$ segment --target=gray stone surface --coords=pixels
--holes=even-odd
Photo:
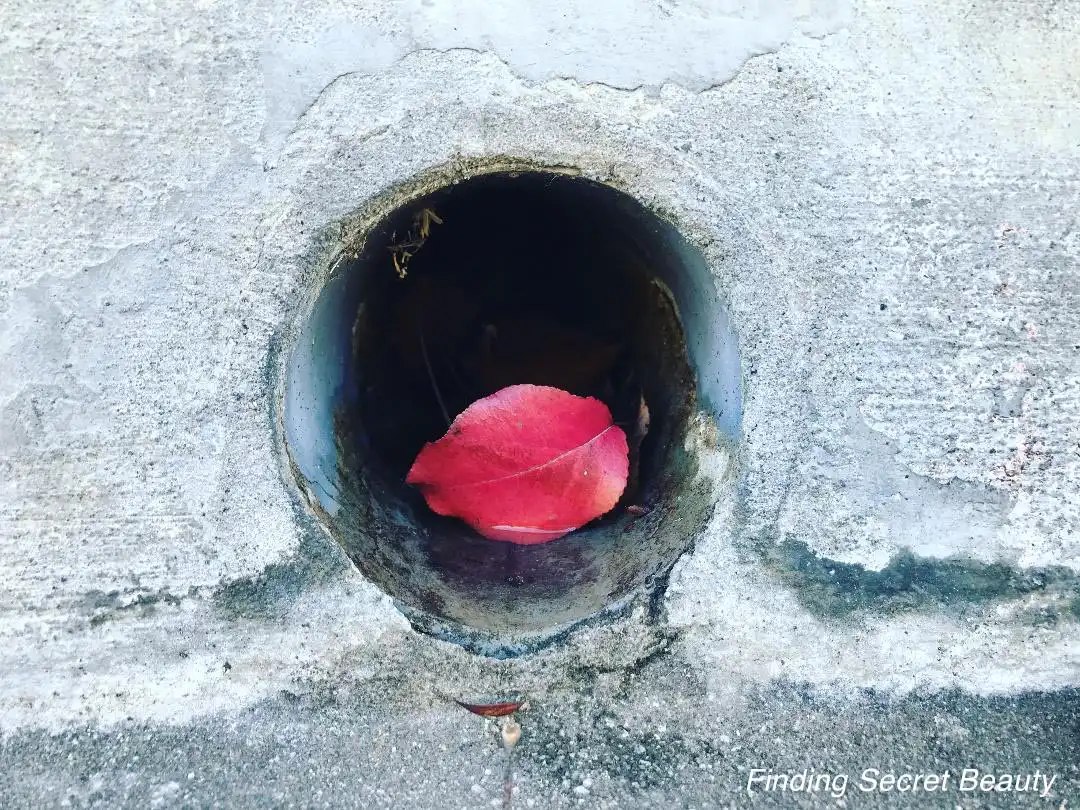
[[[1080,799],[1080,317],[1080,11],[1071,3],[801,3],[607,2],[371,2],[73,6],[9,2],[0,7],[0,189],[0,566],[6,585],[0,598],[0,804],[6,807],[291,806],[481,807],[500,799],[502,762],[495,733],[448,699],[527,694],[514,806],[790,806],[792,795],[746,795],[748,768],[1050,770],[1059,776],[1051,797],[848,795],[848,806],[1070,806]],[[415,632],[387,598],[363,580],[306,511],[282,463],[275,411],[280,354],[327,270],[326,261],[373,199],[425,170],[503,155],[578,169],[655,205],[706,253],[742,344],[745,409],[736,483],[717,486],[717,515],[661,593],[529,657],[497,663]]]

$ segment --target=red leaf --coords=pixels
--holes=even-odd
[[[488,704],[470,704],[459,701],[455,701],[462,707],[475,714],[486,717],[493,718],[506,716],[512,714],[524,705],[524,701],[516,702],[507,702]]]
[[[459,517],[488,539],[524,544],[537,544],[557,539],[614,508],[626,485],[628,473],[628,445],[624,431],[613,423],[609,409],[597,399],[578,397],[556,388],[531,385],[512,385],[473,403],[455,419],[446,436],[423,447],[405,481],[420,488],[430,508],[438,514]]]

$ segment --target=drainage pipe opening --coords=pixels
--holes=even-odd
[[[685,440],[700,407],[712,410],[723,433],[738,422],[738,384],[734,342],[701,256],[668,224],[628,196],[604,185],[550,171],[488,173],[452,184],[393,209],[369,230],[358,256],[340,263],[320,293],[290,356],[286,382],[284,422],[293,469],[335,536],[361,570],[400,603],[415,620],[506,639],[549,631],[596,613],[665,572],[691,543],[713,507],[706,489],[696,485],[696,461]],[[602,400],[632,437],[645,403],[650,425],[637,447],[631,440],[631,476],[622,498],[611,512],[558,540],[533,546],[487,540],[456,519],[436,515],[404,478],[421,447],[445,434],[449,420],[479,398],[518,383],[549,385]]]

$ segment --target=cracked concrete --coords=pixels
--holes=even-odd
[[[513,806],[746,806],[746,769],[976,768],[1056,771],[1054,805],[1080,800],[1080,275],[1080,16],[1066,4],[857,3],[814,6],[691,2],[484,4],[424,0],[333,5],[58,7],[9,2],[0,12],[4,120],[0,131],[0,568],[7,584],[0,599],[0,803],[6,807],[487,806],[500,800],[502,759],[496,734],[450,700],[528,695]],[[416,632],[386,596],[365,581],[304,508],[283,464],[273,401],[279,355],[341,242],[341,224],[387,191],[428,170],[505,156],[570,167],[624,189],[665,215],[706,255],[741,342],[745,401],[737,483],[663,590],[526,657],[494,662]],[[852,805],[977,806],[985,797],[955,794],[923,798],[855,795]],[[758,795],[754,805],[821,807],[822,796]]]

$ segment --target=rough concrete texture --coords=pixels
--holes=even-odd
[[[701,0],[487,4],[465,0],[233,5],[4,3],[0,11],[0,189],[0,566],[7,584],[0,599],[0,805],[7,807],[478,807],[501,803],[503,757],[496,732],[449,700],[528,695],[514,767],[514,807],[833,806],[824,794],[746,793],[747,771],[962,770],[1056,773],[1049,795],[847,793],[846,806],[1074,806],[1080,795],[1080,11],[1068,2],[706,3]],[[379,195],[428,169],[501,154],[568,167],[621,187],[668,216],[707,255],[741,341],[745,404],[737,486],[717,491],[718,513],[662,593],[522,659],[491,661],[415,632],[387,598],[362,579],[302,505],[282,462],[276,415],[280,355],[341,241],[339,225]]]

